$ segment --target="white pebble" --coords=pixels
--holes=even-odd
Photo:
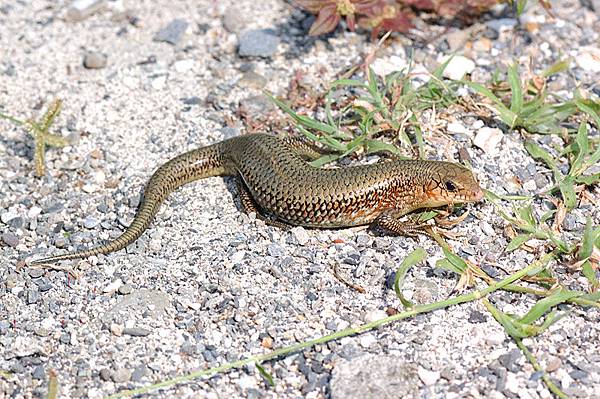
[[[419,366],[417,372],[418,375],[421,380],[425,385],[430,386],[434,384],[439,380],[440,376],[440,372],[436,371],[431,371]]]
[[[501,143],[503,136],[503,131],[497,128],[483,127],[478,130],[473,142],[474,145],[482,149],[486,153],[492,155],[499,153],[499,144]]]
[[[475,63],[470,59],[463,56],[455,55],[447,65],[443,72],[443,76],[450,79],[454,80],[458,80],[462,79],[464,75],[472,72],[475,68]],[[441,62],[443,63],[450,57],[447,56],[442,58]]]

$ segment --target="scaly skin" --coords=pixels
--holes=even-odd
[[[460,165],[442,161],[400,160],[334,169],[321,169],[312,167],[303,159],[317,155],[304,141],[296,139],[283,139],[263,134],[253,134],[233,138],[179,155],[158,168],[146,185],[143,200],[130,226],[114,241],[85,250],[36,260],[31,264],[53,263],[64,260],[79,259],[99,254],[107,254],[124,248],[133,242],[147,229],[162,203],[171,192],[189,182],[207,177],[230,175],[239,177],[258,208],[285,223],[310,227],[335,228],[371,224],[378,224],[387,229],[399,231],[397,218],[417,209],[436,207],[452,204],[479,201],[484,196],[472,173]]]

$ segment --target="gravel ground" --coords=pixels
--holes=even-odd
[[[401,308],[390,284],[390,276],[409,252],[421,245],[430,255],[427,263],[413,269],[407,278],[406,294],[419,304],[445,299],[456,283],[456,276],[434,268],[442,252],[430,239],[377,236],[360,229],[282,231],[241,214],[233,181],[212,177],[174,192],[144,236],[126,250],[52,270],[23,267],[25,258],[77,248],[117,236],[132,218],[143,184],[157,166],[181,152],[244,132],[238,109],[257,117],[273,108],[261,94],[262,87],[283,95],[295,71],[303,71],[302,84],[319,91],[339,73],[357,63],[373,47],[367,36],[342,31],[318,40],[305,36],[312,19],[281,1],[174,1],[111,2],[109,8],[75,22],[65,1],[0,2],[0,111],[22,118],[39,117],[52,97],[64,99],[64,109],[55,126],[76,145],[46,151],[48,173],[42,178],[34,178],[32,139],[19,127],[0,119],[0,371],[0,397],[22,398],[46,396],[50,371],[56,370],[61,397],[100,397],[239,359],[384,317],[388,308]],[[481,304],[475,302],[415,317],[357,336],[341,339],[264,365],[276,380],[271,388],[253,366],[151,392],[155,397],[438,397],[547,398],[551,395],[525,358]],[[516,60],[539,71],[566,55],[573,57],[572,69],[550,82],[552,91],[571,97],[575,88],[598,95],[600,25],[598,15],[575,0],[555,3],[555,20],[536,7],[526,12],[519,24],[500,8],[468,28],[429,27],[416,38],[397,37],[379,56],[380,68],[391,67],[412,48],[416,62],[432,70],[443,56],[457,51],[474,62],[473,80],[484,81],[498,68]],[[474,134],[482,125],[474,116],[454,114],[451,123],[427,135],[429,158],[457,160],[459,147],[467,149],[482,185],[498,193],[534,194],[550,184],[550,172],[527,155],[520,134],[503,132],[500,142],[484,151],[473,144]],[[524,341],[566,393],[576,398],[600,398],[600,312],[566,307],[567,315],[540,336]],[[534,258],[523,250],[505,254],[504,222],[489,203],[472,206],[472,215],[455,229],[464,235],[451,243],[463,257],[482,263],[488,273],[519,270]],[[588,215],[599,225],[600,210],[584,203],[564,221],[565,238],[580,235]],[[534,302],[530,297],[498,292],[492,299],[503,312],[523,314]],[[583,280],[561,263],[551,267],[569,287],[581,289]],[[340,283],[330,271],[335,263],[344,275],[367,290],[363,295]],[[555,137],[536,137],[545,147],[561,144]],[[550,203],[538,202],[535,209],[541,213]],[[597,187],[589,195],[598,203],[600,193]]]

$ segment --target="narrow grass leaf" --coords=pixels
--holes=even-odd
[[[589,151],[589,142],[587,128],[587,124],[585,120],[580,123],[576,137],[577,148],[575,151],[576,156],[571,165],[569,171],[569,175],[574,176],[579,174],[584,170],[581,170],[585,159]]]
[[[267,382],[271,387],[274,387],[275,385],[274,379],[273,379],[272,375],[268,372],[266,370],[260,363],[256,362],[255,365],[261,375]]]
[[[600,114],[599,116],[600,109],[600,105],[594,101],[580,98],[574,100],[576,106],[582,111],[589,115],[593,119],[595,124],[598,129],[600,129]]]
[[[580,292],[561,289],[551,295],[540,300],[518,321],[525,324],[530,324],[536,321],[544,315],[548,311],[553,307],[570,299],[579,296],[583,294]]]
[[[409,269],[416,264],[424,260],[427,256],[426,251],[422,248],[417,248],[404,259],[396,272],[394,283],[394,289],[397,296],[400,300],[403,306],[409,308],[415,305],[405,298],[402,294],[401,289],[406,275]]]
[[[391,144],[378,140],[368,139],[363,141],[366,147],[368,155],[369,154],[383,152],[388,152],[394,154],[401,154],[398,148]]]
[[[574,183],[574,178],[571,176],[567,176],[559,182],[559,188],[565,205],[569,211],[575,208],[577,204],[577,196],[575,192]]]
[[[494,109],[500,117],[503,122],[511,128],[515,127],[518,117],[518,116],[503,104],[501,100],[490,90],[484,86],[478,83],[463,80],[461,82],[469,87],[476,92],[492,101],[495,105]]]
[[[542,76],[544,77],[548,77],[558,73],[566,71],[568,69],[571,62],[571,58],[565,58],[567,59],[560,60],[556,62],[542,72]]]
[[[510,111],[516,114],[520,114],[522,110],[523,106],[523,93],[519,76],[516,64],[511,64],[513,65],[509,66],[507,71],[508,79],[511,89],[511,98]]]
[[[599,183],[600,183],[600,172],[592,175],[580,175],[575,178],[576,183],[583,184],[589,186]]]
[[[520,234],[515,237],[510,241],[505,250],[506,252],[510,252],[518,248],[533,237],[532,236],[531,234]]]
[[[444,258],[437,261],[436,262],[436,267],[441,269],[450,271],[460,275],[464,272],[463,271],[452,264],[448,259]]]
[[[444,254],[451,264],[457,268],[461,272],[459,273],[464,273],[468,268],[467,264],[462,258],[445,248],[442,248]]]
[[[530,155],[535,159],[541,160],[555,173],[555,177],[558,172],[558,168],[554,159],[549,153],[536,143],[532,141],[526,141],[524,144],[525,148]]]
[[[592,220],[588,215],[582,241],[578,256],[579,260],[585,260],[582,266],[582,274],[587,278],[592,289],[595,290],[600,287],[600,283],[595,271],[589,258],[591,257],[594,249],[594,244],[596,239],[595,234],[596,233],[592,227]]]

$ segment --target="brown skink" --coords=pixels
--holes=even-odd
[[[79,259],[99,254],[107,254],[124,248],[133,242],[147,229],[162,203],[172,191],[189,182],[207,177],[229,175],[238,177],[242,205],[248,211],[256,211],[257,216],[269,215],[278,223],[311,227],[334,228],[373,224],[400,234],[405,232],[399,218],[408,213],[421,208],[430,208],[453,204],[481,201],[483,193],[471,171],[457,164],[440,161],[414,160],[399,160],[333,169],[315,168],[306,161],[319,155],[306,141],[300,138],[283,139],[264,134],[251,134],[233,138],[181,154],[159,167],[146,185],[143,199],[131,224],[119,237],[107,243],[85,250],[35,260],[31,264],[53,263],[64,260]]]

